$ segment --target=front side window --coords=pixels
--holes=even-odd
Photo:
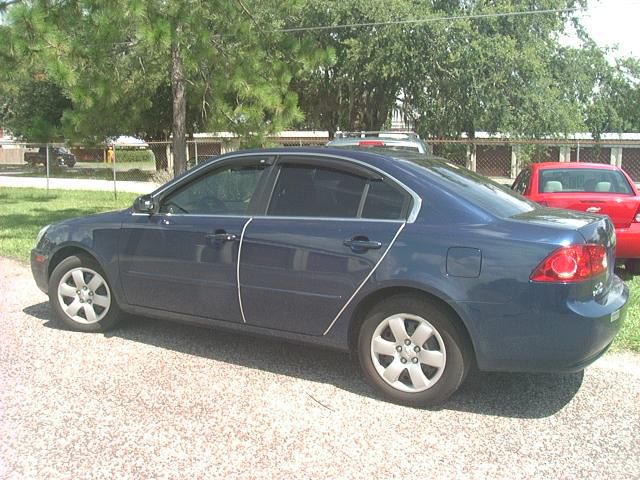
[[[211,215],[242,215],[246,214],[250,202],[260,179],[266,168],[266,164],[259,164],[223,168],[206,174],[176,192],[171,193],[167,198],[163,200],[160,209],[160,213]]]
[[[531,175],[531,172],[528,168],[519,175],[514,184],[512,188],[517,192],[524,195],[528,186]]]

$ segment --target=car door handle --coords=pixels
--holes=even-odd
[[[586,209],[586,212],[592,213],[596,213],[600,211],[601,209],[602,208],[598,207],[593,206]]]
[[[237,240],[237,235],[231,233],[223,232],[217,232],[212,234],[207,234],[206,233],[205,238],[218,242],[226,242],[233,241]]]
[[[382,243],[377,241],[371,241],[367,239],[351,238],[353,239],[348,239],[344,240],[343,244],[349,247],[353,250],[358,250],[379,249],[382,247]]]

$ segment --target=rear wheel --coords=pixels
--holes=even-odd
[[[632,275],[640,275],[640,260],[630,260],[625,263],[625,268],[628,273]]]
[[[97,262],[86,256],[69,256],[56,266],[49,280],[49,294],[50,302],[59,317],[66,325],[75,330],[89,332],[105,331],[114,326],[119,322],[122,316],[106,277]]]
[[[391,298],[378,305],[367,316],[360,330],[358,342],[358,355],[362,369],[369,382],[391,401],[412,406],[427,406],[441,403],[459,388],[465,377],[471,363],[470,349],[457,329],[455,316],[446,309],[417,296],[402,295]]]

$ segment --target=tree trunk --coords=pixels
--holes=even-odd
[[[182,24],[179,23],[173,33],[171,48],[171,74],[173,106],[173,130],[172,128],[173,142],[174,172],[176,176],[182,173],[186,170],[186,106],[185,83],[182,55],[181,49]]]

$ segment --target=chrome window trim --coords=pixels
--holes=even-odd
[[[243,242],[246,229],[253,219],[251,216],[245,224],[241,232],[239,244],[238,248],[237,263],[237,267],[236,271],[237,275],[237,290],[240,312],[242,317],[243,323],[247,324],[246,318],[244,312],[242,300],[241,296],[240,271],[240,262]]]
[[[385,258],[392,247],[395,243],[397,238],[404,228],[407,222],[403,222],[400,226],[398,230],[385,251],[373,268],[361,283],[355,290],[351,296],[344,305],[333,320],[326,330],[322,335],[324,336],[328,334],[328,333],[355,297],[374,273]]]
[[[180,217],[193,217],[216,218],[242,218],[261,219],[288,220],[293,220],[310,221],[314,220],[329,221],[335,221],[368,222],[397,223],[409,223],[404,220],[398,219],[386,219],[368,218],[364,217],[360,218],[352,217],[315,217],[291,216],[252,215],[254,216],[244,215],[200,214],[187,214],[177,213],[179,214],[162,213],[154,215],[163,215],[171,218]],[[143,216],[151,216],[148,214],[133,213],[132,215]]]
[[[338,159],[356,164],[360,166],[374,171],[390,179],[396,183],[406,192],[412,197],[413,202],[411,210],[407,216],[406,223],[414,223],[420,212],[422,204],[422,199],[417,193],[400,181],[383,170],[364,162],[345,156],[335,154],[296,152],[281,150],[268,151],[269,155],[280,157],[289,156],[306,157],[327,158]],[[259,155],[255,152],[231,154],[227,157],[222,157],[210,163],[206,163],[196,168],[181,179],[180,184],[184,181],[202,170],[211,166],[220,161],[236,158],[249,157]],[[153,199],[161,194],[169,188],[168,185],[153,193]],[[402,221],[404,220],[398,219],[394,221]],[[308,218],[306,217],[296,217],[299,218]],[[297,218],[295,217],[286,217],[289,218]],[[318,218],[316,217],[307,217],[310,218]],[[355,218],[350,219],[355,221]]]

